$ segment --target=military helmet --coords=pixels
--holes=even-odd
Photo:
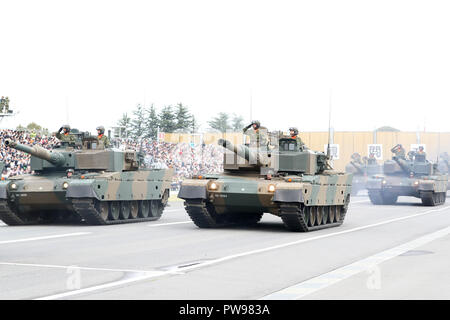
[[[360,154],[357,152],[356,152],[352,154],[351,157],[353,160],[357,160],[361,158]]]
[[[62,126],[62,129],[67,129],[69,132],[71,130],[70,125],[66,124]]]
[[[98,130],[100,130],[100,134],[104,134],[105,130],[104,126],[99,126],[95,129]]]
[[[295,127],[291,127],[290,126],[289,131],[294,131],[294,134],[295,136],[298,135],[298,129]]]
[[[253,120],[252,122],[252,126],[254,124],[256,124],[258,129],[260,126],[260,121],[256,120]]]

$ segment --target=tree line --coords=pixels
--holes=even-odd
[[[179,103],[175,105],[167,105],[158,110],[153,104],[148,107],[138,104],[130,117],[127,112],[118,120],[117,124],[122,130],[121,136],[125,136],[133,138],[145,138],[156,139],[158,132],[173,133],[193,133],[197,132],[199,128],[199,124],[194,116],[186,105]],[[225,132],[229,130],[240,131],[243,127],[243,116],[221,112],[207,122],[209,129],[221,132]]]

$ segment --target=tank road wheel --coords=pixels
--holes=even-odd
[[[125,220],[126,220],[129,218],[131,209],[130,206],[130,202],[128,201],[120,201],[120,219]]]
[[[120,211],[120,202],[118,201],[112,201],[111,203],[110,201],[109,212],[109,219],[112,220],[117,220],[119,219]]]
[[[321,225],[322,223],[324,209],[323,206],[317,206],[316,213],[316,225]]]
[[[317,208],[316,206],[311,206],[309,212],[309,220],[308,227],[312,227],[315,226],[316,222]]]
[[[139,206],[138,201],[131,201],[130,204],[130,219],[136,219],[138,216],[139,210]]]
[[[99,214],[102,220],[106,221],[108,220],[109,211],[109,207],[108,202],[95,200],[95,208]]]
[[[140,218],[147,218],[149,214],[150,209],[150,205],[148,200],[143,200],[139,201],[139,210],[138,214]]]
[[[334,223],[335,221],[336,216],[337,206],[330,206],[329,213],[328,222],[330,223]]]
[[[291,231],[302,232],[307,232],[310,219],[311,215],[311,207],[306,207],[302,205],[291,204],[293,205],[280,206],[280,215],[283,222],[286,228]]]
[[[322,224],[327,224],[329,220],[330,206],[324,206],[323,209],[323,211]]]
[[[428,206],[434,206],[443,204],[445,201],[446,192],[442,193],[428,192],[422,192],[421,194],[421,198],[423,205]]]
[[[164,206],[161,201],[162,200],[151,200],[150,203],[150,216],[156,218],[155,220],[157,220],[161,217],[164,207]]]

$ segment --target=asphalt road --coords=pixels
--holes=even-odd
[[[152,222],[107,226],[55,225],[11,227],[0,224],[0,299],[283,299],[450,299],[450,203],[436,207],[424,207],[414,198],[401,198],[396,206],[373,206],[365,196],[353,197],[343,226],[307,233],[287,232],[279,218],[266,214],[256,227],[236,227],[220,229],[199,229],[190,220],[180,201],[171,202],[160,220]]]

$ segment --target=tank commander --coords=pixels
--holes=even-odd
[[[392,148],[391,151],[393,153],[394,153],[396,157],[406,160],[406,154],[405,150],[401,144],[398,144]]]
[[[96,129],[98,134],[97,136],[98,140],[102,142],[105,148],[111,147],[110,146],[110,142],[108,138],[104,133],[105,133],[105,129],[104,126],[98,126]]]
[[[74,136],[70,134],[70,130],[71,130],[70,126],[66,124],[59,128],[59,130],[57,131],[55,136],[62,142],[65,143],[73,144],[77,141],[74,140],[76,140]]]
[[[415,160],[422,162],[425,162],[426,160],[426,151],[425,153],[424,148],[423,146],[419,146],[419,148],[415,155]]]
[[[263,127],[261,127],[260,122],[257,120],[253,120],[255,121],[252,121],[250,125],[249,125],[243,129],[243,133],[250,136],[250,146],[257,146],[255,147],[266,146],[268,143],[268,139],[267,128]],[[249,129],[252,128],[251,132]]]
[[[356,152],[351,155],[351,157],[352,161],[357,164],[363,165],[364,164],[361,158],[361,155],[357,152]]]
[[[295,127],[291,127],[290,129],[289,127],[290,138],[296,140],[297,143],[297,147],[301,150],[306,149],[306,147],[302,140],[298,135],[298,129]]]
[[[4,96],[2,96],[0,100],[0,113],[4,113],[3,112],[5,101]]]
[[[377,159],[376,161],[375,155],[374,153],[370,153],[367,162],[368,165],[373,165],[377,164]]]
[[[5,97],[4,102],[4,113],[8,113],[9,109],[9,97]]]

